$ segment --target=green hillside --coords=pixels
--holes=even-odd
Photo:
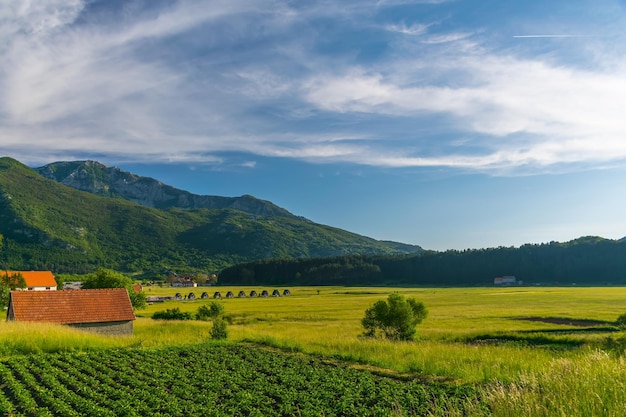
[[[0,158],[0,233],[6,238],[1,258],[6,267],[14,269],[50,269],[56,272],[86,272],[101,266],[131,272],[164,270],[217,270],[238,262],[277,257],[312,257],[353,254],[395,254],[406,253],[404,247],[392,242],[383,242],[294,217],[255,214],[234,209],[155,209],[121,199],[108,198],[77,190],[43,177],[36,171],[10,158]]]

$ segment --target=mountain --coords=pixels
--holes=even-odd
[[[164,209],[174,208],[189,209],[224,209],[228,208],[240,210],[251,214],[277,216],[292,218],[299,218],[268,201],[261,200],[249,195],[238,197],[227,197],[198,195],[172,187],[152,178],[140,176],[122,170],[116,167],[110,167],[95,161],[73,161],[71,162],[56,162],[37,168],[38,172],[45,177],[76,189],[107,197],[113,197],[122,198],[149,207]]]
[[[172,199],[179,201],[177,196],[186,196],[187,201],[203,201],[202,197],[168,187],[155,180],[135,176],[116,169],[109,170],[99,163],[52,164],[58,169],[47,167],[61,178],[68,178],[80,166],[92,166],[91,173],[74,175],[98,180],[91,180],[92,188],[107,196],[82,191],[48,178],[15,160],[0,157],[0,234],[4,235],[4,246],[0,260],[13,269],[50,269],[56,272],[87,272],[101,266],[129,272],[165,269],[181,271],[200,270],[216,270],[239,262],[278,257],[292,258],[333,256],[351,254],[402,254],[421,250],[416,246],[404,246],[391,242],[383,242],[300,218],[268,202],[248,197],[221,200],[227,207],[193,208],[179,208],[172,204]],[[166,209],[145,206],[125,199],[121,195],[130,196],[154,206],[171,207]],[[118,187],[125,174],[138,189]],[[143,187],[146,193],[138,192]]]

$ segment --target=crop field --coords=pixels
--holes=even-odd
[[[295,287],[289,297],[222,299],[230,333],[227,342],[208,341],[211,322],[151,320],[152,313],[174,307],[194,313],[200,307],[216,300],[200,298],[201,288],[193,289],[198,299],[156,303],[137,313],[134,336],[116,338],[93,335],[60,326],[17,323],[0,323],[0,415],[307,415],[552,416],[557,415],[626,416],[626,334],[613,322],[626,311],[626,288],[528,287],[494,288],[391,288]],[[367,307],[395,291],[425,302],[430,316],[418,327],[418,339],[411,343],[362,338],[360,321]],[[188,294],[190,289],[147,287],[148,295]],[[216,292],[261,290],[265,288],[220,287],[207,290],[211,296]]]
[[[192,348],[173,348],[154,350],[114,350],[83,355],[53,354],[14,358],[0,364],[0,374],[4,382],[0,397],[0,411],[4,415],[175,416],[213,416],[236,415],[277,416],[297,415],[314,416],[374,415],[387,416],[391,411],[399,415],[425,415],[438,396],[463,395],[470,388],[433,383],[425,384],[418,381],[397,381],[343,365],[331,364],[307,356],[281,353],[239,345],[196,345]]]

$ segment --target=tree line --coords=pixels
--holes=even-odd
[[[485,249],[436,251],[425,251],[417,255],[389,256],[345,256],[328,258],[286,259],[272,259],[243,263],[224,269],[219,275],[221,284],[247,284],[258,283],[284,285],[430,285],[444,286],[465,285],[492,285],[494,277],[512,275],[527,284],[538,284],[569,285],[574,283],[595,285],[626,284],[626,240],[612,240],[595,237],[585,237],[563,243],[556,242],[523,245],[519,247],[502,247]]]

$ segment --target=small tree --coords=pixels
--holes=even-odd
[[[412,298],[407,299],[401,294],[390,294],[387,300],[379,300],[366,310],[364,318],[362,320],[362,325],[365,329],[364,336],[369,337],[377,337],[382,336],[388,339],[395,340],[413,340],[416,333],[416,326],[422,322],[427,316],[428,312],[424,304]]]
[[[133,309],[137,310],[141,310],[147,308],[147,295],[142,291],[138,292],[132,289],[128,289],[129,296]]]
[[[112,270],[101,268],[96,273],[88,274],[82,284],[82,288],[87,289],[116,288],[126,288],[129,294],[129,296],[133,309],[142,309],[146,307],[147,303],[147,297],[145,293],[141,292],[137,292],[132,288],[133,280],[129,277],[119,272]]]
[[[10,291],[20,288],[26,288],[26,283],[24,278],[21,273],[15,273],[11,274],[7,271],[2,272],[4,273],[0,273],[0,309],[2,309],[8,305],[10,295]]]
[[[133,282],[131,278],[119,272],[107,269],[100,268],[96,273],[88,274],[83,282],[82,288],[87,289],[116,288],[129,288],[132,286]]]
[[[221,317],[213,318],[213,325],[210,331],[210,335],[212,339],[226,339],[228,336],[227,323],[225,319]]]
[[[196,315],[196,319],[205,321],[216,318],[222,315],[224,311],[224,305],[218,302],[214,301],[207,306],[206,305],[199,307]]]

